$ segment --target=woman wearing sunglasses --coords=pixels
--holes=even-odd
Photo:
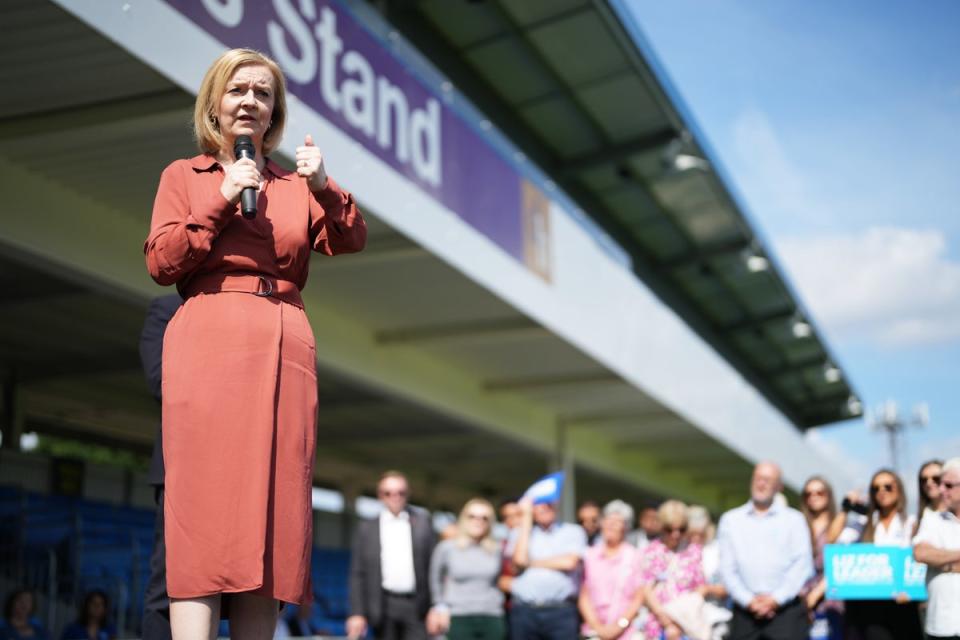
[[[902,481],[893,470],[882,469],[873,475],[869,487],[869,499],[866,520],[859,542],[870,543],[879,546],[911,546],[916,519],[906,511],[907,499]],[[917,606],[903,593],[893,600],[848,601],[846,608],[846,637],[850,640],[919,640],[923,638]]]
[[[703,589],[705,582],[702,565],[702,547],[698,544],[681,544],[685,541],[688,523],[688,511],[686,505],[676,500],[668,500],[657,510],[662,526],[661,537],[645,547],[641,561],[641,579],[645,585],[645,602],[651,614],[643,630],[646,640],[679,640],[683,634],[681,628],[668,614],[664,606],[682,594]]]
[[[836,503],[831,485],[822,476],[813,476],[806,481],[802,491],[801,510],[810,529],[814,556],[815,573],[801,593],[814,619],[813,624],[820,638],[838,639],[842,637],[843,619],[843,602],[824,600],[826,585],[824,574],[824,546],[830,542],[830,527],[837,513]]]
[[[504,595],[496,585],[501,572],[500,547],[491,535],[495,520],[494,509],[490,502],[481,498],[475,498],[468,501],[461,510],[458,521],[458,534],[453,538],[442,542],[435,548],[430,565],[430,587],[434,604],[427,617],[427,631],[432,636],[446,634],[448,640],[502,640],[505,636],[503,613]]]
[[[919,523],[927,512],[936,513],[944,510],[940,483],[942,472],[942,460],[931,460],[924,463],[919,470],[918,479],[918,501],[919,505],[917,519]]]

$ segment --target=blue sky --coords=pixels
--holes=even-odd
[[[925,429],[909,431],[904,445],[905,479],[912,486],[920,459],[960,456],[960,226],[960,2],[951,0],[868,2],[705,0],[626,0],[659,60],[726,172],[751,216],[869,409],[891,397],[906,411],[923,400],[930,405],[931,422]],[[813,431],[808,438],[829,457],[846,461],[863,477],[888,461],[886,441],[857,420]]]

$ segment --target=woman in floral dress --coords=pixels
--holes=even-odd
[[[641,560],[641,579],[645,586],[645,601],[650,614],[643,629],[644,637],[648,640],[659,640],[662,636],[669,640],[679,640],[682,636],[682,630],[669,616],[664,609],[665,605],[682,594],[700,589],[705,585],[702,563],[702,547],[698,544],[682,544],[686,535],[688,517],[686,505],[676,500],[668,500],[657,510],[662,526],[662,536],[648,545],[644,550]]]

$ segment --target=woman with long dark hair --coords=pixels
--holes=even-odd
[[[915,528],[915,518],[907,512],[907,499],[902,481],[896,473],[889,469],[881,469],[874,474],[869,485],[869,498],[866,520],[859,542],[883,546],[910,546]],[[910,601],[906,594],[901,594],[894,600],[848,601],[846,608],[846,637],[850,640],[919,640],[923,638],[917,604]]]
[[[826,582],[824,575],[824,547],[831,542],[829,535],[830,526],[838,512],[831,485],[822,476],[813,476],[806,481],[802,491],[801,510],[809,526],[814,554],[815,575],[808,582],[801,594],[808,608],[814,615],[814,626],[819,632],[818,637],[837,639],[842,638],[843,618],[843,603],[838,601],[825,600]]]
[[[927,511],[938,512],[943,510],[943,503],[940,483],[943,461],[934,459],[926,462],[921,465],[918,475],[918,512],[917,516],[918,526]]]
[[[92,590],[86,594],[79,608],[77,620],[65,628],[61,636],[61,640],[113,640],[116,636],[116,629],[109,621],[109,602],[106,592],[99,590]]]

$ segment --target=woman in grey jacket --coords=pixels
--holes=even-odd
[[[427,617],[427,630],[432,635],[446,634],[449,640],[503,640],[505,633],[503,614],[504,595],[496,586],[502,564],[500,547],[491,535],[495,518],[493,506],[483,498],[475,498],[468,501],[460,512],[457,536],[442,542],[435,548],[430,564],[430,583],[433,605]]]

